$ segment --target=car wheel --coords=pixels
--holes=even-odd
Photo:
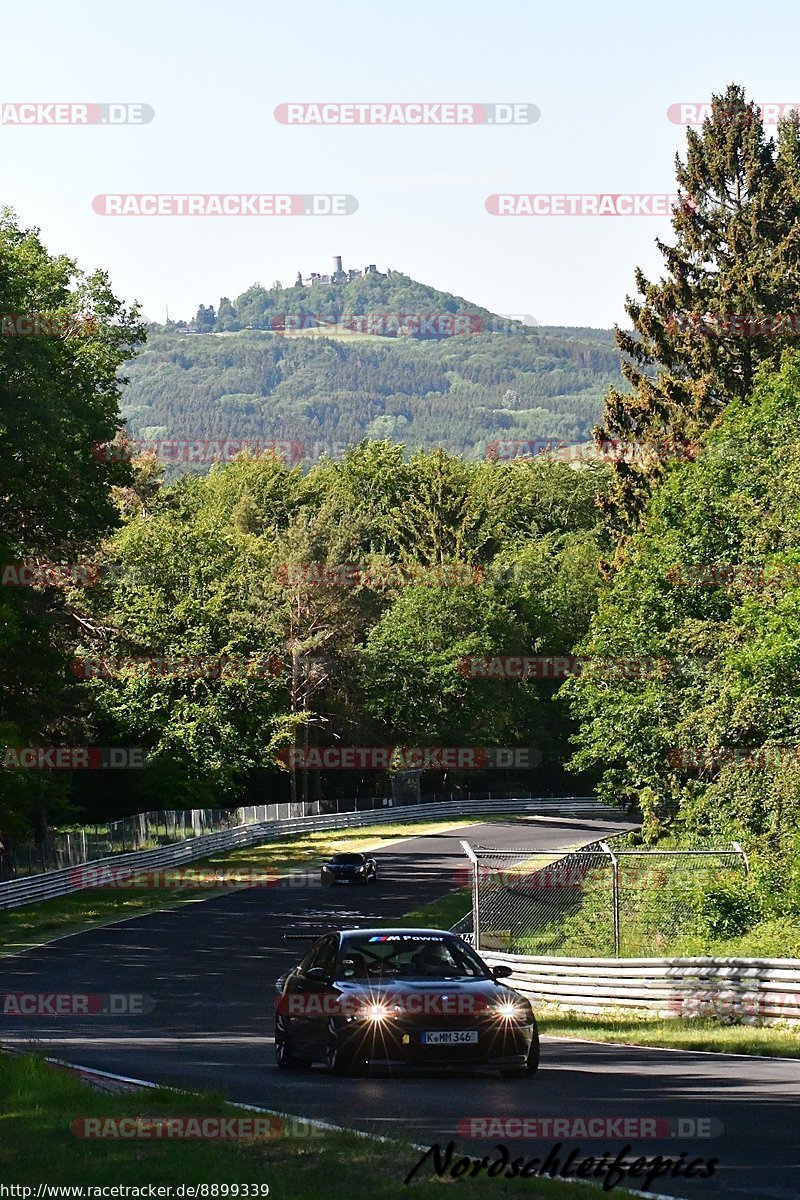
[[[298,1070],[310,1066],[310,1061],[296,1057],[285,1017],[281,1014],[277,1014],[275,1024],[275,1056],[278,1069],[283,1070]]]
[[[534,1023],[533,1037],[529,1051],[524,1065],[520,1067],[501,1069],[501,1075],[508,1077],[529,1078],[536,1074],[539,1065],[540,1051],[538,1028]]]
[[[354,1053],[352,1047],[343,1046],[335,1021],[331,1019],[328,1023],[328,1032],[326,1044],[325,1060],[327,1068],[332,1074],[341,1075],[356,1073],[361,1064]]]

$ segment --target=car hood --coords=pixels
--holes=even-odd
[[[434,997],[468,995],[493,1005],[507,1001],[525,1002],[525,998],[509,987],[486,980],[428,980],[398,980],[367,982],[363,981],[336,981],[332,988],[344,996],[355,997],[374,1003],[389,1002],[409,996],[427,996]]]

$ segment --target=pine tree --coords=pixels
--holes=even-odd
[[[757,369],[763,361],[777,362],[793,331],[778,336],[753,321],[734,330],[727,324],[731,316],[793,314],[800,310],[800,121],[796,112],[779,122],[777,139],[767,138],[758,106],[747,101],[742,87],[731,84],[723,95],[712,97],[711,113],[699,131],[688,129],[686,161],[676,155],[676,174],[680,200],[673,213],[674,244],[656,241],[667,265],[667,276],[654,284],[638,268],[635,275],[638,297],[625,300],[633,331],[615,328],[615,339],[623,357],[622,372],[634,391],[628,395],[612,388],[606,396],[603,423],[594,432],[598,446],[613,444],[614,486],[603,504],[608,524],[620,548],[635,526],[670,457],[686,455],[732,399],[749,395]],[[617,442],[634,444],[631,454],[617,453]]]

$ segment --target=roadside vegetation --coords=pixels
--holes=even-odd
[[[549,1008],[537,1009],[537,1019],[541,1033],[545,1036],[719,1053],[800,1058],[800,1024],[793,1026],[786,1022],[770,1026],[746,1025],[708,1017],[659,1019],[625,1013],[592,1016]]]
[[[139,1138],[82,1140],[71,1131],[74,1122],[87,1118],[122,1118],[215,1117],[251,1119],[260,1115],[224,1102],[220,1097],[160,1089],[110,1096],[87,1089],[68,1073],[55,1070],[39,1058],[0,1053],[0,1092],[3,1096],[3,1111],[0,1115],[0,1175],[6,1183],[34,1187],[44,1183],[87,1186],[111,1184],[257,1184],[269,1186],[269,1196],[294,1200],[340,1200],[393,1200],[404,1191],[403,1180],[420,1158],[420,1151],[398,1140],[380,1141],[347,1133],[322,1132],[301,1121],[283,1126],[290,1135],[249,1142]],[[513,1179],[458,1179],[458,1194],[466,1200],[519,1195],[519,1182]],[[524,1191],[538,1200],[586,1200],[586,1186],[528,1179]],[[415,1177],[412,1195],[419,1200],[435,1200],[442,1195],[442,1182],[423,1170]],[[457,1142],[459,1154],[470,1153],[470,1146]]]

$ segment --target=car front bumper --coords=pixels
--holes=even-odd
[[[534,1035],[535,1025],[499,1020],[477,1022],[451,1021],[445,1025],[435,1020],[424,1022],[391,1018],[384,1021],[350,1020],[340,1026],[339,1035],[345,1045],[363,1061],[394,1065],[405,1065],[431,1070],[472,1066],[516,1067],[525,1065]],[[426,1044],[422,1040],[422,1032],[437,1031],[444,1028],[477,1030],[478,1042],[449,1045]]]

